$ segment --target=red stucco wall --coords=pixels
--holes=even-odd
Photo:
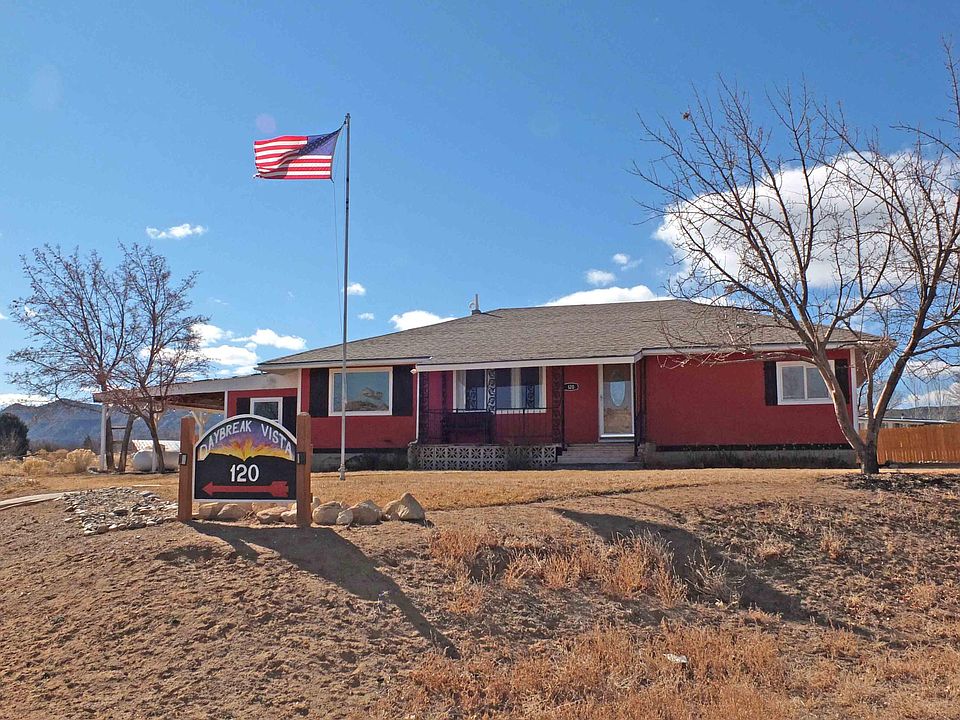
[[[690,364],[674,368],[677,358],[649,357],[643,360],[647,375],[645,416],[648,441],[661,445],[749,445],[846,443],[830,405],[765,405],[763,363],[756,360],[707,365]],[[849,352],[839,351],[831,355],[834,359],[849,358]]]
[[[355,416],[347,415],[347,450],[374,449],[403,449],[416,438],[416,415],[404,416]],[[312,442],[315,450],[339,450],[340,443],[341,419],[339,415],[311,418]],[[301,411],[309,412],[310,378],[308,369],[301,373]],[[416,379],[414,385],[413,407],[415,413],[417,408]]]

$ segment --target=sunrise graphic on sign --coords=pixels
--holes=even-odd
[[[197,460],[201,461],[210,455],[221,455],[235,457],[241,461],[245,461],[255,457],[273,457],[289,460],[295,460],[294,448],[284,435],[276,430],[270,423],[257,420],[244,419],[221,427],[207,435],[197,446]]]

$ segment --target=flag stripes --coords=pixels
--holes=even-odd
[[[333,155],[340,130],[324,135],[296,136],[283,136],[254,142],[255,162],[258,177],[266,179],[331,179]]]

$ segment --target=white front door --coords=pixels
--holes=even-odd
[[[628,362],[622,364],[609,364],[600,366],[600,391],[599,395],[600,411],[600,437],[633,437],[634,428],[632,368]]]

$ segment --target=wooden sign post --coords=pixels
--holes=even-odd
[[[198,442],[193,417],[184,417],[181,422],[181,451],[179,461],[178,520],[186,522],[192,519],[192,502],[278,502],[295,500],[296,506],[296,522],[299,527],[309,527],[311,523],[311,480],[312,440],[309,414],[301,413],[297,416],[296,438],[276,422],[250,415],[232,416],[205,432]]]
[[[297,521],[298,527],[309,527],[312,521],[311,512],[312,499],[311,482],[312,448],[312,434],[309,414],[300,412],[297,417],[296,429],[297,449],[297,472],[296,487]]]
[[[178,503],[177,519],[182,522],[186,522],[192,519],[192,495],[193,459],[196,430],[195,420],[192,416],[188,415],[181,419],[180,436]]]

